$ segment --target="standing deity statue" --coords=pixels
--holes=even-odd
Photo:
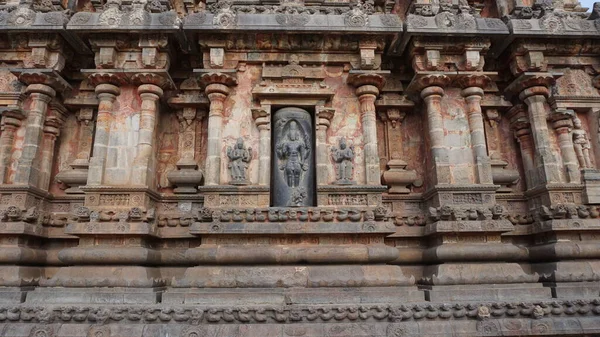
[[[276,152],[278,157],[281,161],[279,167],[279,169],[283,171],[287,185],[292,188],[300,187],[303,172],[308,170],[308,166],[306,162],[310,153],[310,148],[304,140],[296,122],[295,121],[291,121],[288,129],[282,140],[277,146]]]
[[[336,184],[346,185],[356,183],[352,180],[353,174],[353,160],[355,156],[354,149],[353,145],[348,146],[344,137],[339,140],[339,147],[333,147],[331,150],[333,159],[336,164],[336,177],[337,179]]]
[[[240,136],[237,141],[234,147],[227,147],[227,155],[230,161],[228,165],[232,179],[230,184],[235,185],[245,185],[249,184],[246,175],[248,164],[252,159],[252,148],[250,147],[246,148],[244,145],[244,141]]]
[[[574,116],[573,121],[574,128],[572,132],[573,136],[573,142],[575,151],[579,162],[580,168],[584,169],[588,168],[592,168],[592,165],[589,153],[591,146],[587,133],[582,128],[581,120]]]

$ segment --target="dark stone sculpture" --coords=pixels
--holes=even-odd
[[[236,185],[246,185],[250,183],[247,179],[246,174],[248,164],[252,159],[252,147],[245,148],[243,138],[238,138],[234,148],[230,147],[227,148],[227,155],[230,161],[228,166],[232,179],[229,184]]]
[[[297,108],[283,108],[275,113],[273,125],[274,152],[272,168],[272,175],[271,202],[273,206],[314,206],[315,176],[315,171],[313,153],[313,129],[311,117],[307,111]]]
[[[331,150],[333,159],[336,164],[336,184],[344,185],[355,184],[356,182],[352,180],[353,174],[353,161],[355,156],[354,149],[353,145],[348,146],[345,138],[343,136],[339,141],[339,147],[333,147]]]

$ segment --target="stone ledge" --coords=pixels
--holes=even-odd
[[[280,234],[284,235],[291,234],[308,234],[312,235],[325,234],[389,234],[395,232],[395,228],[392,223],[370,222],[349,222],[341,223],[337,222],[327,223],[288,222],[284,223],[275,222],[245,223],[204,223],[196,222],[190,228],[190,234],[205,235],[209,234],[218,235],[262,234]]]
[[[600,298],[592,299],[579,299],[564,300],[526,301],[519,299],[512,301],[488,301],[484,303],[475,301],[456,303],[398,303],[393,301],[347,305],[283,305],[222,306],[159,304],[135,305],[69,305],[45,306],[25,304],[0,306],[0,324],[9,323],[47,324],[53,322],[60,324],[124,324],[137,325],[167,323],[204,325],[221,323],[226,325],[262,323],[270,324],[338,322],[336,323],[367,322],[425,322],[446,321],[452,319],[453,322],[491,322],[502,319],[523,319],[538,323],[542,320],[584,319],[589,318],[596,322],[598,332],[600,332]]]

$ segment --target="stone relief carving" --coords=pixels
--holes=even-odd
[[[579,162],[580,168],[585,169],[589,168],[593,168],[590,157],[591,142],[590,142],[586,131],[582,129],[581,121],[578,117],[574,117],[573,120],[574,129],[572,130],[573,138],[573,142],[576,154]]]
[[[275,114],[274,149],[277,158],[273,161],[274,189],[272,202],[274,206],[312,206],[314,184],[313,145],[313,134],[311,116],[304,110],[296,108],[285,108],[280,110]]]
[[[230,161],[228,165],[232,179],[229,184],[236,185],[246,185],[250,183],[247,178],[247,171],[248,165],[252,159],[252,147],[245,148],[244,141],[242,137],[238,138],[234,147],[227,147],[227,155]]]
[[[518,29],[527,30],[533,29],[533,25],[528,20],[539,20],[539,27],[552,34],[559,34],[566,30],[575,31],[588,31],[593,29],[593,20],[598,19],[594,15],[593,11],[591,15],[587,13],[578,11],[566,11],[560,3],[554,3],[550,1],[540,1],[531,6],[520,6],[514,9],[510,16],[513,26]]]
[[[367,0],[361,1],[359,0],[353,7],[350,11],[346,13],[345,17],[345,21],[346,25],[353,27],[360,27],[368,25],[368,16],[374,12],[374,0]]]
[[[221,0],[211,5],[210,10],[215,13],[213,20],[213,24],[223,27],[228,27],[236,24],[237,15],[232,9],[232,1],[228,0]]]
[[[104,12],[100,16],[98,22],[99,24],[104,25],[116,27],[120,25],[122,21],[121,2],[120,0],[107,0],[107,1],[104,7]]]
[[[336,184],[344,185],[353,184],[357,183],[353,179],[353,171],[354,167],[353,162],[355,156],[354,149],[354,145],[348,145],[344,136],[339,141],[339,146],[331,149],[332,158],[336,164]]]
[[[277,155],[280,160],[280,164],[279,169],[283,171],[288,186],[292,188],[299,187],[304,171],[308,171],[308,166],[305,161],[310,153],[311,148],[305,141],[305,137],[300,130],[296,121],[293,120],[289,122],[289,128],[283,137],[284,139],[277,145]]]
[[[415,28],[420,28],[429,25],[434,25],[442,29],[462,30],[469,29],[477,29],[477,24],[476,20],[479,16],[477,11],[469,5],[467,1],[459,1],[458,4],[449,3],[429,4],[416,3],[411,6],[410,13],[407,18],[408,25]],[[488,28],[495,29],[502,29],[505,27],[499,19],[490,19],[484,22]]]

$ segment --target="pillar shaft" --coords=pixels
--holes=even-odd
[[[26,126],[22,154],[18,161],[17,170],[15,178],[15,184],[25,184],[33,186],[37,186],[39,179],[40,166],[35,161],[38,157],[42,139],[42,131],[49,103],[56,93],[50,86],[42,84],[31,84],[26,88],[26,93],[29,93],[32,101],[30,109],[27,114]]]
[[[6,116],[2,116],[2,132],[0,136],[0,183],[7,183],[6,178],[7,172],[10,165],[11,158],[11,154],[13,147],[15,135],[16,132],[21,123],[18,119],[12,117]]]
[[[141,100],[140,127],[137,148],[137,155],[134,164],[132,179],[132,184],[139,185],[152,186],[151,181],[153,177],[154,170],[152,158],[155,135],[156,123],[158,111],[157,101],[163,95],[163,90],[156,85],[150,84],[141,84],[138,88]]]
[[[52,165],[54,156],[56,140],[59,134],[59,128],[55,126],[48,125],[43,128],[43,144],[41,152],[40,165],[40,176],[39,187],[44,190],[48,190],[50,183],[50,176],[52,169]]]
[[[561,150],[561,154],[566,173],[566,176],[569,183],[581,183],[581,178],[580,169],[571,134],[572,122],[568,119],[562,119],[554,122],[553,125],[558,138],[558,144]]]
[[[330,121],[334,114],[334,110],[330,108],[322,108],[318,109],[317,116],[316,144],[317,178],[317,185],[326,185],[330,183],[329,172],[330,163],[328,146],[327,145],[327,131],[330,125]]]
[[[470,131],[471,141],[477,169],[477,178],[479,184],[493,184],[493,181],[491,171],[491,164],[487,149],[481,105],[481,100],[484,94],[483,89],[476,87],[469,87],[463,90],[462,94],[465,98],[467,106],[467,114]]]
[[[213,83],[206,86],[206,93],[210,101],[208,121],[208,129],[207,156],[205,165],[205,185],[218,185],[220,184],[222,141],[223,114],[224,108],[224,102],[229,92],[229,88],[223,84]]]
[[[450,175],[448,153],[444,143],[444,134],[443,119],[441,111],[441,101],[444,94],[443,88],[438,86],[431,86],[421,90],[421,96],[424,100],[427,112],[429,139],[430,137],[430,147],[432,155],[434,180],[434,184],[450,184]]]
[[[546,98],[549,92],[546,86],[533,86],[522,91],[520,97],[526,104],[528,108],[528,115],[531,126],[533,140],[535,147],[535,158],[536,168],[540,179],[540,183],[561,183],[559,163],[551,146],[550,134],[547,126]]]
[[[101,185],[103,182],[110,132],[111,123],[113,119],[112,113],[116,97],[120,94],[120,90],[117,86],[110,84],[99,84],[95,90],[99,100],[98,112],[96,126],[93,149],[93,155],[90,162],[87,185]]]
[[[365,180],[367,185],[380,185],[380,173],[377,136],[376,119],[375,100],[379,92],[378,87],[371,85],[363,85],[357,88],[356,93],[359,97],[362,128],[364,144],[364,158]]]
[[[270,167],[271,147],[270,145],[271,141],[270,124],[266,123],[258,126],[259,132],[259,176],[258,185],[269,185],[270,175]]]

